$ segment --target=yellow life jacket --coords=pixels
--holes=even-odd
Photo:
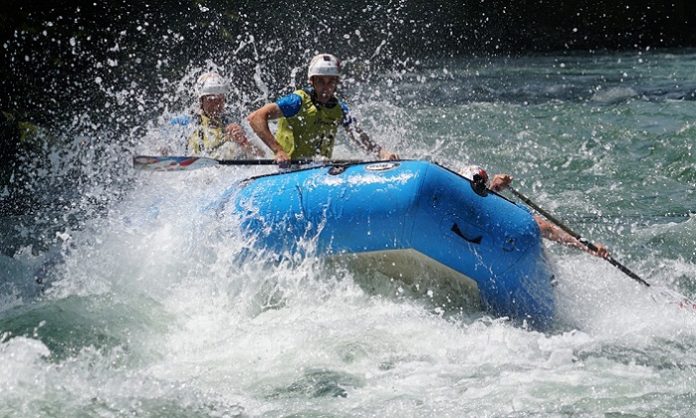
[[[225,127],[223,120],[219,119],[212,119],[203,114],[199,114],[195,116],[198,120],[197,126],[188,138],[187,145],[188,152],[193,155],[200,155],[209,153],[224,144],[226,140],[224,129]]]
[[[293,93],[300,96],[302,100],[300,111],[292,117],[280,117],[278,124],[278,128],[275,134],[275,139],[283,149],[287,153],[294,159],[303,158],[311,158],[318,155],[331,158],[338,126],[343,118],[343,111],[337,101],[328,106],[317,105],[313,102],[309,93],[304,90],[298,90]]]

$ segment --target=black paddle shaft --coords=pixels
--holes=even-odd
[[[516,196],[543,216],[567,233],[575,238],[589,249],[596,252],[598,248],[591,242],[587,240],[572,230],[546,211],[537,205],[528,198],[513,188],[508,185],[508,189]],[[605,257],[605,259],[631,278],[644,285],[650,288],[650,284],[635,273],[616,260],[611,256]]]
[[[366,162],[362,160],[352,160],[348,159],[344,160],[333,160],[303,159],[292,159],[282,163],[280,163],[272,159],[239,159],[237,160],[216,160],[218,164],[223,165],[296,165],[319,164],[325,164],[329,165],[334,164],[338,165],[341,164],[354,164]]]
[[[280,163],[272,159],[244,159],[220,160],[207,157],[189,156],[154,156],[138,155],[133,157],[133,164],[134,168],[142,170],[159,171],[181,171],[218,165],[237,166],[276,165],[282,168],[287,168],[293,166],[314,164],[319,166],[328,165],[339,165],[344,166],[366,162],[362,160],[304,159],[294,159]]]

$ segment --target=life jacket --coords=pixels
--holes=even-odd
[[[275,134],[275,139],[287,154],[294,158],[309,158],[320,155],[330,159],[332,154],[338,127],[343,118],[343,111],[337,99],[333,98],[328,104],[321,104],[313,99],[313,90],[298,90],[293,93],[299,95],[302,99],[300,111],[292,117],[280,117],[278,124],[278,128]]]
[[[188,138],[187,145],[187,151],[193,155],[197,155],[208,154],[225,143],[226,141],[224,129],[226,124],[224,119],[213,119],[203,114],[198,114],[194,117],[197,119],[197,126]]]

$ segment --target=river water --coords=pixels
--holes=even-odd
[[[283,416],[526,416],[691,416],[696,406],[696,314],[670,292],[696,297],[696,51],[641,51],[623,53],[542,55],[502,58],[461,58],[416,62],[411,68],[373,77],[370,83],[351,82],[343,87],[360,122],[375,140],[407,158],[430,158],[454,169],[475,162],[490,171],[511,173],[517,189],[586,237],[608,245],[615,257],[653,285],[648,290],[605,262],[578,251],[547,243],[557,271],[558,323],[546,334],[486,315],[443,310],[427,299],[398,291],[370,292],[362,284],[372,279],[312,258],[289,264],[267,264],[263,253],[238,261],[249,241],[228,217],[210,216],[204,208],[231,184],[269,168],[219,167],[179,173],[137,173],[128,165],[134,153],[151,153],[174,136],[162,117],[148,122],[143,142],[85,135],[88,124],[78,121],[65,129],[72,138],[62,150],[49,150],[50,166],[33,167],[25,187],[37,192],[32,210],[2,214],[2,253],[0,261],[0,416],[160,416],[164,417]],[[357,156],[343,144],[334,153],[338,158]]]

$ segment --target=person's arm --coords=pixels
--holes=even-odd
[[[598,257],[605,258],[609,256],[609,251],[602,243],[596,243],[597,251],[592,251],[578,240],[555,225],[539,215],[534,215],[535,220],[540,229],[542,236],[547,239],[554,241],[567,246],[580,249]],[[499,192],[505,189],[511,184],[513,177],[507,174],[496,174],[492,180],[490,189],[494,191]]]
[[[178,115],[169,120],[169,124],[173,126],[188,126],[192,121],[192,117],[188,115]]]
[[[507,174],[495,174],[491,183],[490,189],[496,192],[500,192],[506,188],[512,183],[513,177]]]
[[[603,244],[599,243],[595,244],[597,251],[593,251],[583,244],[577,239],[545,219],[539,215],[534,215],[534,219],[539,227],[543,237],[570,247],[578,248],[600,258],[605,258],[609,256],[609,251]]]
[[[269,103],[249,115],[247,119],[251,127],[263,142],[271,149],[275,156],[275,160],[280,163],[281,162],[289,161],[290,157],[283,149],[277,141],[270,130],[268,120],[280,118],[283,114],[279,106],[275,103]]]
[[[230,123],[232,124],[227,125],[225,129],[226,135],[229,139],[238,144],[245,154],[249,156],[260,157],[264,156],[264,152],[256,146],[249,141],[244,132],[241,126],[235,123]]]
[[[398,155],[383,148],[372,140],[357,124],[357,122],[352,118],[348,106],[343,102],[340,103],[343,113],[343,119],[342,124],[346,130],[350,139],[361,148],[370,153],[376,154],[380,160],[395,160],[400,159]]]
[[[188,127],[192,122],[192,117],[189,115],[179,115],[174,117],[169,120],[169,125],[177,128]],[[173,154],[174,150],[171,144],[167,144],[158,148],[158,152],[163,156],[167,156]],[[188,153],[188,143],[185,144],[186,153]]]
[[[350,139],[360,147],[370,153],[375,153],[380,160],[395,160],[400,159],[398,155],[390,151],[383,148],[372,140],[368,135],[353,123],[350,127],[346,127],[346,130]]]

